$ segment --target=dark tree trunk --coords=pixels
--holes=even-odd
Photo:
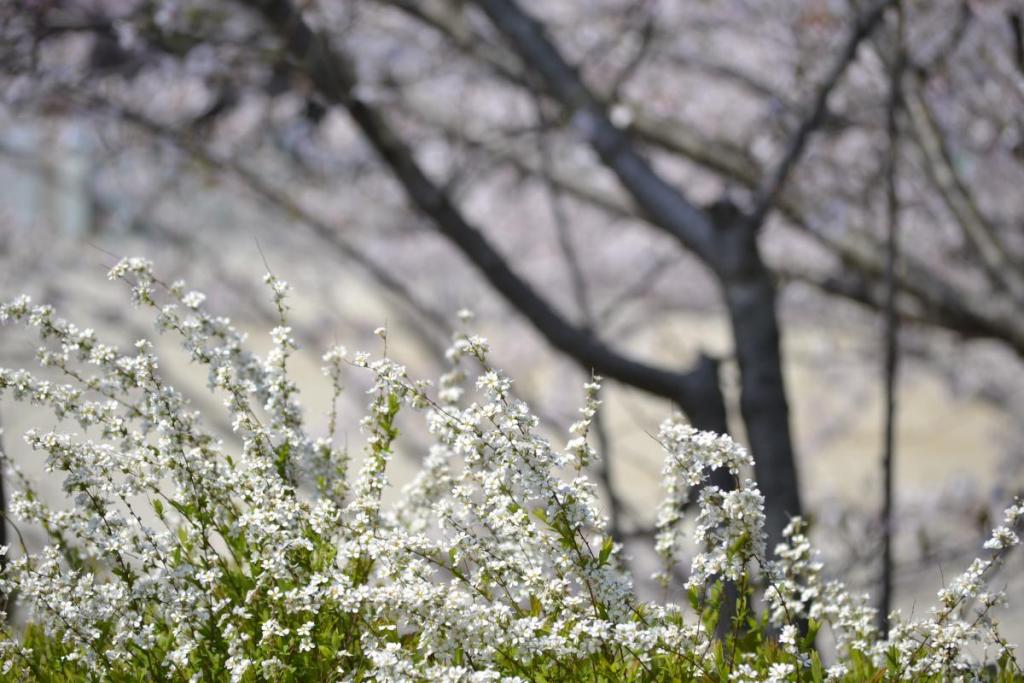
[[[719,259],[712,265],[720,281],[729,316],[740,378],[740,406],[750,445],[755,457],[758,483],[766,500],[766,528],[771,550],[781,539],[783,530],[791,518],[802,512],[784,379],[774,281],[761,258],[757,240],[757,231],[744,214],[724,202],[715,206],[709,211],[716,225],[716,235],[720,244]]]

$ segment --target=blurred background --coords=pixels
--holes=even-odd
[[[152,333],[151,323],[130,309],[124,288],[104,274],[122,255],[149,257],[163,280],[184,279],[249,334],[255,349],[267,348],[276,313],[261,278],[268,268],[294,286],[292,325],[303,347],[294,367],[314,429],[323,428],[330,393],[318,357],[332,343],[379,352],[372,329],[387,326],[388,352],[418,377],[438,376],[459,308],[475,311],[474,328],[492,341],[492,362],[505,369],[560,446],[592,372],[606,377],[597,440],[606,465],[593,473],[641,584],[649,577],[662,452],[651,436],[662,419],[681,410],[697,427],[728,431],[751,447],[767,502],[772,542],[790,514],[806,514],[830,573],[910,614],[977,554],[994,517],[1024,486],[1024,4],[997,0],[833,0],[674,2],[663,0],[350,0],[250,0],[13,0],[0,7],[0,298],[26,293],[123,344]],[[0,403],[5,450],[55,501],[63,494],[20,440],[26,428],[53,426],[50,418],[4,398]],[[219,402],[167,340],[164,370],[230,440],[230,427],[217,423]],[[31,367],[35,350],[28,338],[5,328],[0,331],[0,366]],[[351,450],[358,453],[364,397],[356,380],[342,410]],[[1023,561],[1014,555],[995,583],[1008,586],[1011,606],[1024,604]],[[415,430],[405,438],[395,480],[413,471],[427,446]],[[1024,639],[1024,620],[1013,618],[1006,632],[1012,642]]]

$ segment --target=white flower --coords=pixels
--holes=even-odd
[[[1020,541],[1016,533],[1008,527],[1001,526],[994,529],[990,538],[984,544],[984,548],[991,550],[1001,550],[1016,546]]]
[[[831,681],[836,681],[840,680],[847,675],[849,670],[846,665],[839,663],[829,667],[826,671],[826,680]]]
[[[787,663],[774,663],[769,669],[767,678],[765,679],[765,683],[782,683],[795,673],[796,669],[794,665]]]
[[[127,258],[110,271],[113,278],[128,282],[133,302],[152,311],[160,334],[176,335],[191,361],[202,366],[234,432],[234,441],[217,439],[183,394],[164,377],[155,345],[145,339],[123,351],[22,297],[0,307],[0,321],[33,328],[43,344],[36,357],[49,375],[0,368],[0,393],[51,412],[50,431],[29,431],[24,440],[49,472],[62,478],[68,506],[52,510],[29,490],[12,491],[9,513],[34,528],[50,531],[51,544],[6,561],[0,591],[22,603],[40,638],[59,639],[65,667],[102,681],[112,668],[161,666],[173,677],[221,660],[231,680],[320,679],[329,671],[386,681],[429,680],[523,683],[549,663],[569,670],[590,658],[611,657],[622,671],[676,663],[696,675],[715,664],[714,634],[676,604],[640,601],[586,470],[599,456],[587,441],[600,407],[600,377],[584,384],[584,402],[561,450],[554,446],[529,408],[512,394],[513,380],[487,364],[487,341],[460,333],[448,355],[453,367],[434,385],[411,379],[403,365],[360,352],[349,367],[344,347],[334,347],[322,356],[332,390],[326,435],[309,430],[287,361],[295,344],[287,322],[286,283],[267,276],[281,321],[271,332],[273,346],[263,358],[247,349],[245,336],[204,309],[205,297],[179,282],[164,290],[144,260]],[[793,519],[769,561],[764,540],[764,498],[751,478],[752,456],[728,437],[695,430],[676,417],[663,423],[657,437],[665,449],[664,500],[658,509],[656,549],[664,564],[659,578],[671,581],[687,540],[696,541],[687,583],[700,598],[718,578],[765,586],[763,604],[787,661],[766,666],[756,653],[738,652],[732,677],[736,681],[790,681],[811,660],[799,650],[798,622],[812,619],[828,626],[836,642],[829,681],[848,676],[850,658],[884,667],[890,654],[907,680],[981,675],[985,661],[1012,651],[988,614],[1006,599],[986,584],[1008,548],[1017,545],[1021,503],[1012,505],[986,545],[991,557],[976,560],[941,592],[934,613],[907,623],[894,613],[888,640],[877,633],[875,611],[836,581],[826,581],[802,520]],[[347,452],[333,440],[344,371],[367,376],[369,403],[361,424],[364,456],[357,474],[349,473]],[[400,435],[419,414],[427,424],[415,437],[430,439],[418,473],[398,496],[389,491],[392,461],[411,444]],[[0,638],[0,653],[7,677],[31,677],[17,666],[35,656],[8,627]],[[733,474],[737,486],[728,490],[707,484],[708,475],[719,467]],[[683,506],[700,486],[692,521],[683,519]]]
[[[190,309],[197,309],[205,302],[206,298],[205,294],[196,291],[192,291],[182,297],[182,303]]]

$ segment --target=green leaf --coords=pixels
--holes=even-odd
[[[688,601],[693,610],[699,613],[700,611],[700,592],[697,587],[692,587],[687,590],[687,595]]]
[[[801,649],[806,650],[812,650],[815,642],[816,636],[821,627],[820,623],[813,619],[808,620],[808,628],[807,633],[801,638]]]
[[[607,564],[609,558],[613,550],[614,542],[611,536],[605,538],[599,554],[599,563],[603,565]]]
[[[824,679],[824,669],[817,651],[811,651],[811,675],[813,683],[823,683]]]

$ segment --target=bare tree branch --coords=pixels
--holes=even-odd
[[[826,116],[828,99],[851,63],[855,60],[859,46],[879,23],[893,0],[877,0],[874,4],[858,18],[853,29],[837,59],[824,78],[807,113],[790,139],[781,158],[755,197],[749,219],[751,225],[758,229],[773,207],[792,170],[800,160],[812,134],[820,127]]]
[[[213,154],[191,136],[163,125],[136,111],[90,95],[89,103],[111,110],[123,120],[156,136],[170,141],[189,154],[210,166],[229,173],[238,179],[251,191],[263,200],[304,224],[319,238],[347,258],[366,270],[383,288],[406,306],[413,315],[421,318],[433,328],[431,334],[436,337],[445,337],[450,326],[448,317],[417,297],[404,282],[343,236],[341,228],[316,215],[291,198],[287,193],[273,186],[256,173],[240,164]]]
[[[887,239],[885,281],[884,334],[884,405],[882,459],[883,489],[883,504],[881,514],[882,540],[882,586],[879,598],[880,633],[889,636],[889,615],[893,602],[893,550],[895,527],[894,504],[894,475],[896,412],[899,351],[896,268],[900,253],[899,236],[900,209],[898,192],[899,154],[899,113],[902,107],[902,83],[905,59],[903,42],[904,20],[902,6],[896,1],[895,51],[889,72],[890,90],[886,121],[886,130],[888,146],[885,167],[886,224]]]
[[[516,307],[553,346],[575,360],[586,369],[677,402],[694,423],[709,429],[718,429],[725,424],[724,409],[713,398],[720,395],[716,366],[709,360],[701,361],[692,372],[681,373],[650,366],[627,357],[606,346],[585,330],[572,325],[514,271],[480,231],[466,220],[444,191],[431,181],[419,165],[411,151],[379,110],[354,94],[356,83],[353,67],[348,57],[324,37],[313,32],[288,0],[249,0],[242,2],[261,12],[269,25],[279,32],[294,65],[309,77],[325,99],[345,107],[356,124],[404,188],[412,203],[431,219],[436,228],[456,246],[507,301]]]
[[[548,146],[543,136],[537,136],[538,154],[560,250],[568,271],[574,298],[581,317],[584,329],[595,336],[599,334],[588,292],[585,274],[572,241],[568,217],[560,191],[551,179],[553,163]],[[622,539],[622,505],[611,476],[611,454],[603,410],[599,408],[595,413],[592,420],[594,431],[597,438],[600,458],[596,466],[597,476],[608,498],[609,533],[619,543]],[[542,127],[547,127],[547,122],[540,99],[535,97],[535,105],[539,122]]]
[[[5,471],[8,460],[3,441],[4,437],[3,423],[0,419],[0,546],[8,547],[7,521],[7,513],[8,511],[6,499],[6,480],[7,476]],[[2,572],[7,568],[8,556],[5,551],[0,557],[0,572]],[[0,595],[0,600],[6,600],[8,596],[4,595]]]
[[[994,227],[985,218],[956,169],[949,147],[917,79],[913,83],[906,95],[907,107],[915,136],[927,161],[926,171],[946,206],[958,222],[967,242],[973,249],[991,282],[1008,293],[1019,303],[1024,303],[1024,280],[1021,276],[1021,267],[1013,258]]]
[[[999,302],[958,289],[913,253],[903,253],[896,273],[899,289],[916,300],[919,311],[913,316],[923,325],[943,327],[968,338],[989,337],[1003,341],[1024,356],[1024,323],[1007,313]],[[810,237],[837,259],[839,268],[851,272],[825,282],[808,282],[825,293],[882,310],[884,297],[866,298],[860,286],[850,286],[851,278],[880,279],[884,277],[885,243],[866,231],[852,230],[841,236],[831,236],[815,225],[796,202],[795,193],[785,189],[779,197],[779,207],[791,227]],[[553,170],[550,179],[565,195],[598,209],[615,218],[648,220],[628,198],[620,197],[617,192],[598,187],[579,174]],[[458,136],[470,145],[510,165],[519,172],[541,178],[538,162],[512,147],[461,130],[441,116],[419,109],[404,107],[403,112],[418,121]],[[785,264],[776,263],[771,266],[777,272],[788,269]]]
[[[762,173],[759,162],[744,148],[727,140],[706,138],[678,120],[652,114],[638,102],[624,102],[632,117],[628,130],[641,142],[669,153],[679,155],[706,169],[751,189],[756,189],[762,182]],[[529,89],[531,84],[521,68],[504,53],[496,49],[488,42],[475,37],[461,10],[451,4],[430,2],[414,3],[409,0],[378,0],[396,6],[443,35],[456,49],[489,68],[499,77],[512,85]],[[777,201],[779,209],[792,220],[799,220],[798,198],[784,189]]]
[[[584,85],[575,71],[546,37],[542,26],[510,0],[478,0],[478,4],[531,71],[541,77],[548,93],[563,105],[572,123],[634,198],[641,210],[650,216],[653,222],[674,236],[689,249],[708,262],[714,262],[716,249],[712,225],[707,216],[676,189],[663,180],[634,148],[625,132],[610,121],[604,107]]]

